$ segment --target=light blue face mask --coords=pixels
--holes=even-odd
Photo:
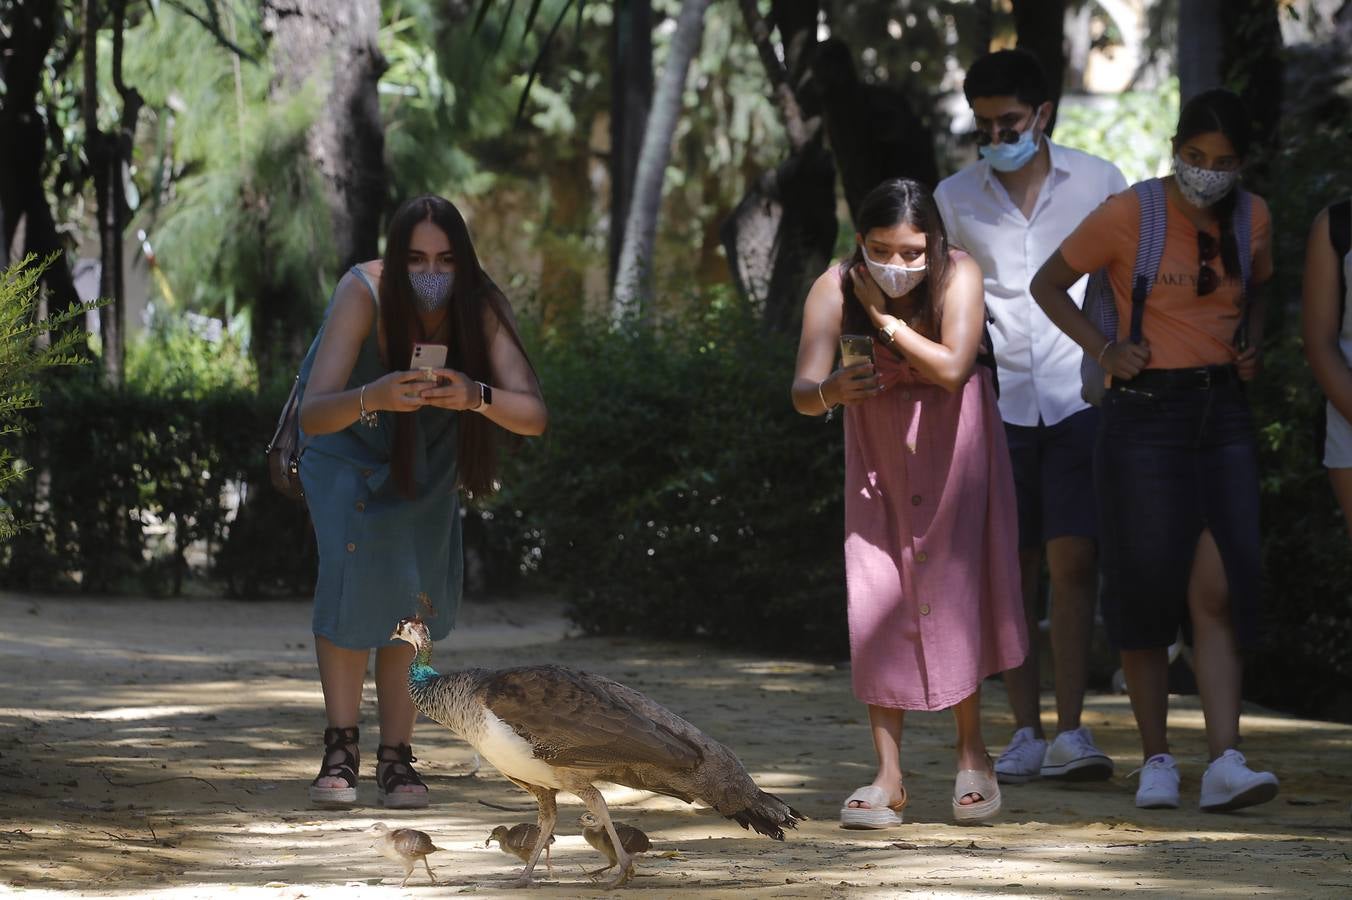
[[[454,280],[454,272],[408,272],[411,287],[420,309],[425,312],[434,312],[445,306],[449,298]]]
[[[1033,136],[1033,129],[1031,125],[1027,130],[1021,133],[1017,143],[994,143],[979,147],[979,155],[999,172],[1012,172],[1022,168],[1035,156],[1039,145]]]

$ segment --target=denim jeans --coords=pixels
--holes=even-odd
[[[1137,650],[1169,646],[1181,625],[1189,635],[1187,592],[1197,542],[1204,529],[1212,531],[1224,565],[1236,641],[1242,646],[1253,642],[1259,631],[1261,552],[1259,525],[1259,477],[1254,427],[1242,387],[1232,381],[1207,388],[1135,389],[1130,384],[1112,387],[1105,397],[1095,453],[1095,477],[1100,509],[1101,561],[1106,581],[1102,609],[1110,642],[1119,649]]]

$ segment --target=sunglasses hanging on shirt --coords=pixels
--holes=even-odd
[[[1198,297],[1205,296],[1215,291],[1219,284],[1219,275],[1208,263],[1219,255],[1219,243],[1215,237],[1205,231],[1198,231],[1198,242],[1199,269],[1196,284],[1196,292]]]

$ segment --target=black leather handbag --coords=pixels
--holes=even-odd
[[[283,495],[294,500],[303,501],[304,492],[299,473],[299,465],[301,453],[299,422],[299,376],[297,376],[277,423],[276,430],[267,448],[266,453],[269,473],[272,484]]]

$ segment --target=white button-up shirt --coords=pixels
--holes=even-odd
[[[935,191],[936,202],[951,241],[971,254],[983,270],[987,308],[994,319],[991,328],[1000,384],[999,404],[1003,421],[1019,426],[1052,425],[1087,407],[1080,396],[1081,348],[1050,321],[1029,292],[1030,280],[1064,240],[1104,199],[1127,188],[1126,180],[1117,167],[1106,160],[1049,142],[1050,167],[1031,216],[1026,218],[1012,200],[987,161],[981,160],[943,180]],[[1087,277],[1080,280],[1069,292],[1077,304],[1082,304]]]

